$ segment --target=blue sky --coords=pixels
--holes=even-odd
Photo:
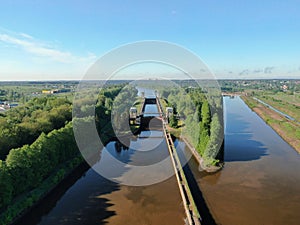
[[[33,0],[0,1],[0,80],[45,80],[68,79],[80,79],[92,63],[96,61],[99,57],[112,49],[127,43],[144,40],[159,40],[172,42],[183,46],[197,54],[218,78],[300,78],[300,1],[259,0],[245,1],[222,0],[168,1],[130,1],[74,0],[70,1],[58,0],[49,1]]]

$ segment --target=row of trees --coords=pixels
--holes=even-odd
[[[95,109],[91,116],[82,116],[82,118],[76,118],[71,122],[67,122],[72,120],[72,105],[68,100],[63,98],[45,97],[33,99],[21,107],[18,107],[9,111],[0,118],[0,147],[6,146],[8,148],[6,159],[0,160],[0,209],[5,209],[16,197],[28,192],[37,187],[62,164],[78,155],[79,152],[76,141],[74,136],[73,127],[79,129],[87,127],[96,120],[98,131],[100,138],[107,140],[114,135],[111,120],[111,115],[114,108],[120,106],[127,101],[128,97],[136,95],[136,90],[131,87],[128,89],[123,89],[125,85],[118,85],[104,88],[98,94],[96,106],[92,105],[90,93],[83,97],[86,99],[80,99],[81,103],[87,103],[81,105],[79,115],[89,115],[91,109]],[[16,143],[17,147],[8,143],[10,143]],[[91,141],[88,137],[86,141]]]
[[[54,129],[58,129],[64,126],[66,122],[71,121],[72,117],[72,107],[71,103],[68,99],[64,98],[48,97],[43,97],[39,98],[35,98],[30,101],[24,105],[11,109],[3,114],[0,114],[0,159],[4,160],[10,150],[10,149],[20,147],[26,144],[30,144],[39,137],[42,132],[47,133]]]
[[[117,133],[120,134],[129,131],[129,108],[133,105],[137,95],[137,89],[130,85],[116,85],[109,88],[104,89],[99,93],[95,111],[96,120],[97,128],[100,137],[104,143],[113,137],[115,137]]]
[[[191,143],[203,158],[204,158],[207,165],[216,164],[220,158],[220,154],[223,138],[223,133],[222,104],[220,99],[210,95],[208,99],[203,91],[199,88],[183,88],[179,90],[175,89],[164,93],[165,97],[167,97],[168,105],[173,107],[180,117],[184,122],[183,134],[188,138]],[[171,117],[170,124],[173,128],[176,124]]]
[[[78,155],[78,150],[73,133],[72,123],[70,122],[64,127],[58,130],[54,130],[47,134],[42,133],[36,141],[30,145],[25,145],[22,147],[11,150],[8,155],[6,161],[0,161],[0,208],[5,208],[15,197],[36,187],[57,168],[57,166],[72,158],[76,155]]]
[[[111,121],[111,116],[114,106],[118,108],[120,104],[126,102],[127,90],[123,91],[123,94],[120,93],[124,85],[111,85],[101,90],[100,93],[94,90],[89,90],[79,99],[74,103],[80,107],[75,107],[73,112],[75,116],[72,122],[72,109],[73,105],[66,99],[62,98],[46,97],[36,98],[30,101],[23,106],[8,111],[0,116],[0,152],[2,149],[3,158],[0,162],[0,210],[1,214],[0,219],[0,224],[8,224],[18,215],[37,201],[62,180],[66,174],[82,162],[82,157],[80,157],[78,146],[83,147],[82,151],[84,156],[92,154],[94,160],[98,159],[96,156],[100,157],[100,149],[93,146],[97,138],[89,133],[86,128],[90,128],[92,124],[96,122],[99,135],[104,143],[114,136],[114,132]],[[77,128],[82,132],[84,143],[76,143],[74,132]],[[97,103],[93,102],[97,95]],[[118,93],[120,95],[117,100]]]

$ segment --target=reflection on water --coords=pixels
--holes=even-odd
[[[199,184],[204,197],[213,216],[218,223],[224,225],[246,225],[261,224],[280,225],[284,224],[298,225],[300,220],[300,175],[300,156],[285,142],[262,120],[244,104],[240,98],[224,98],[225,114],[225,166],[222,171],[211,175],[199,170],[198,165],[194,158],[189,161],[189,165],[194,175],[194,182]],[[41,203],[17,224],[63,225],[92,224],[98,225],[107,224],[130,224],[134,225],[147,224],[183,224],[184,213],[177,184],[174,176],[161,183],[144,187],[131,187],[117,184],[104,178],[96,173],[93,169],[89,169],[75,184],[74,178],[67,180],[68,184],[59,187],[52,196]],[[145,131],[137,140],[128,140],[122,143],[110,142],[102,152],[101,160],[95,166],[107,164],[108,169],[111,163],[105,159],[105,155],[110,155],[121,161],[136,165],[143,163],[149,164],[163,160],[168,155],[165,141],[159,137],[161,131]],[[189,158],[190,152],[184,147],[184,143],[177,140],[175,144],[179,147],[178,153],[181,157],[185,155]],[[202,196],[196,198],[197,202]]]
[[[145,117],[158,116],[158,108],[156,104],[146,104],[145,107],[145,112],[144,110],[145,115],[144,115]]]
[[[132,225],[151,224],[160,225],[169,224],[180,225],[184,224],[185,213],[179,191],[177,182],[174,175],[168,179],[160,183],[147,186],[132,187],[118,184],[106,179],[98,174],[93,169],[89,169],[76,183],[70,183],[67,187],[63,189],[61,195],[51,197],[53,203],[50,207],[46,199],[17,223],[19,225],[28,224],[32,225],[36,224],[43,225],[68,225],[91,224],[95,225],[112,224],[121,225],[128,224]],[[105,167],[113,172],[115,177],[122,177],[129,173],[131,169],[126,166],[121,170],[115,168],[110,160],[112,157],[124,163],[137,166],[145,166],[154,164],[167,158],[168,162],[160,173],[151,175],[161,177],[166,172],[173,172],[166,143],[161,130],[141,131],[141,137],[134,140],[129,138],[123,138],[122,142],[112,141],[101,151],[101,159],[92,167]],[[61,187],[59,187],[54,191],[59,191]],[[151,179],[147,176],[142,179]]]
[[[280,225],[285,224],[294,225],[298,225],[300,220],[300,156],[258,116],[247,107],[239,97],[233,99],[224,97],[225,116],[225,166],[222,171],[212,175],[198,171],[198,165],[193,158],[190,162],[190,166],[210,208],[216,221],[223,225],[241,224],[248,225],[258,224],[271,225]]]

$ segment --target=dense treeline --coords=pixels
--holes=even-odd
[[[130,85],[126,85],[114,100],[114,102],[113,107],[111,112],[112,116],[112,122],[115,133],[120,134],[124,134],[130,132],[129,125],[129,110],[132,105],[133,107],[133,105],[137,98],[137,89]]]
[[[95,90],[95,88],[90,88],[92,89],[86,91],[82,91],[79,96],[77,96],[73,103],[73,118],[86,118],[80,121],[76,120],[74,122],[74,129],[76,129],[76,134],[79,133],[81,142],[79,147],[84,148],[89,145],[96,140],[90,140],[95,137],[85,131],[90,130],[93,123],[95,123],[100,138],[103,143],[107,143],[114,135],[111,120],[111,112],[113,107],[113,103],[116,96],[117,96],[124,86],[125,85],[111,85],[108,87],[103,88],[99,91]],[[86,124],[82,123],[83,121],[87,122]]]
[[[48,97],[43,97],[39,98],[35,98],[30,101],[24,105],[9,110],[3,114],[0,114],[0,159],[4,159],[8,153],[10,149],[20,147],[25,144],[30,144],[39,137],[42,132],[47,133],[55,129],[61,128],[65,125],[66,121],[71,121],[72,117],[72,107],[71,103],[68,99],[64,98]]]
[[[183,88],[181,89],[174,89],[166,91],[162,91],[162,97],[166,98],[168,102],[168,105],[174,108],[174,112],[184,123],[183,134],[193,145],[205,161],[205,165],[213,165],[219,162],[219,154],[222,150],[221,147],[223,139],[223,135],[222,104],[220,99],[214,96],[209,96],[210,100],[200,88]],[[177,121],[173,122],[174,118],[171,117],[170,126],[177,127]]]
[[[25,145],[22,147],[11,150],[8,155],[6,161],[0,161],[0,208],[6,207],[15,197],[40,185],[43,180],[61,164],[75,156],[78,155],[78,150],[73,133],[72,124],[71,122],[64,127],[58,130],[54,130],[47,134],[42,133],[36,141],[30,145]]]
[[[88,126],[96,120],[99,136],[106,141],[115,134],[112,128],[111,117],[114,101],[117,107],[121,103],[125,103],[127,98],[132,95],[136,95],[136,90],[131,88],[123,90],[120,96],[116,97],[124,87],[124,85],[115,85],[102,89],[97,95],[97,101],[95,107],[90,97],[96,93],[88,93],[75,104],[80,104],[78,117],[74,118],[73,122],[67,122],[72,120],[72,105],[67,99],[61,98],[49,97],[35,98],[22,107],[18,107],[9,111],[0,118],[0,125],[3,129],[1,134],[3,138],[1,144],[5,143],[16,142],[15,146],[9,144],[6,160],[0,160],[0,212],[3,212],[0,218],[0,223],[7,224],[22,211],[30,206],[39,199],[53,187],[63,178],[66,171],[70,171],[83,160],[80,156],[78,148],[75,138],[73,128],[81,129]],[[87,135],[87,145],[91,144],[89,136],[90,134],[82,132]],[[96,111],[91,112],[92,108]]]
[[[97,128],[100,137],[103,143],[105,143],[110,139],[116,135],[116,132],[120,132],[127,127],[129,128],[129,124],[128,120],[129,116],[129,109],[132,105],[137,95],[137,89],[130,85],[115,85],[109,88],[102,89],[98,96],[97,102],[95,110],[95,116]]]
[[[92,89],[83,93],[75,99],[74,103],[73,116],[74,116],[73,123],[74,133],[77,138],[78,143],[77,143],[85,159],[92,163],[96,161],[101,154],[101,144],[105,145],[114,138],[116,137],[116,128],[114,123],[115,121],[118,125],[125,121],[117,115],[112,117],[112,113],[118,112],[119,107],[123,107],[123,103],[127,102],[130,95],[135,95],[136,99],[136,89],[131,87],[127,87],[124,85],[110,85],[107,87],[103,88],[97,93]],[[125,108],[124,112],[127,116],[129,112],[129,108]],[[129,126],[128,116],[126,119],[127,126]],[[94,132],[95,127],[97,132]],[[100,144],[98,137],[101,141]]]
[[[95,110],[95,117],[97,130],[102,142],[104,143],[108,142],[111,138],[115,136],[111,120],[111,115],[115,98],[120,92],[121,91],[123,86],[118,85],[110,88],[104,89],[102,89],[98,96],[97,102]]]

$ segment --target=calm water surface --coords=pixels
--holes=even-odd
[[[199,170],[196,162],[192,157],[189,165],[208,205],[213,216],[218,224],[227,225],[251,225],[255,224],[262,225],[299,225],[300,217],[300,155],[278,136],[264,121],[248,108],[239,97],[232,99],[225,97],[224,101],[225,113],[225,166],[221,172],[211,175]],[[184,212],[176,181],[174,176],[161,183],[144,187],[134,187],[119,185],[104,178],[96,173],[93,169],[89,169],[82,177],[69,181],[32,211],[17,224],[62,225],[91,224],[129,224],[133,225],[150,224],[183,224]],[[95,166],[103,164],[106,159],[105,155],[110,154],[122,161],[139,165],[139,163],[154,163],[163,159],[168,156],[165,142],[160,136],[160,131],[149,131],[141,134],[141,138],[130,141],[128,149],[118,143],[112,142],[103,150],[101,159]],[[176,141],[179,151],[179,155],[183,155],[180,149],[190,155],[182,142]],[[152,145],[156,146],[149,156],[146,150]],[[137,147],[146,151],[135,151]]]
[[[224,225],[251,225],[255,224],[272,225],[300,225],[300,155],[274,132],[260,117],[249,109],[239,97],[233,98],[224,97],[225,117],[225,166],[222,171],[213,175],[198,171],[198,165],[192,158],[190,165],[197,181],[209,207],[217,223]]]
[[[127,186],[118,184],[108,180],[96,173],[93,169],[89,169],[78,181],[69,182],[69,186],[59,188],[55,191],[61,193],[57,195],[53,194],[46,199],[16,224],[21,225],[21,224],[58,225],[94,225],[111,224],[122,225],[126,224],[135,225],[149,224],[162,225],[169,224],[180,225],[184,224],[185,215],[177,182],[174,175],[162,182],[147,186]],[[127,145],[123,145],[119,142],[110,142],[102,151],[100,160],[92,167],[105,166],[113,170],[112,164],[108,156],[111,155],[119,160],[119,161],[137,166],[151,165],[166,159],[169,155],[166,143],[161,130],[144,131],[140,134],[140,138],[133,140],[127,140]],[[165,165],[164,172],[172,175],[173,168],[169,159]],[[116,171],[116,176],[123,176],[130,172],[130,169],[122,171]],[[151,105],[146,111],[157,112],[157,105]],[[158,177],[163,176],[163,172],[152,175]],[[143,179],[151,179],[148,177],[143,177]]]

